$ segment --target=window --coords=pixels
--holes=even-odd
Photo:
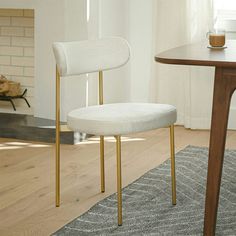
[[[229,33],[236,33],[236,0],[214,0],[215,20],[215,27],[224,29]]]

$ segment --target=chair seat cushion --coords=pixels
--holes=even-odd
[[[171,105],[162,104],[144,103],[118,103],[114,104],[109,104],[103,105],[91,106],[84,108],[77,109],[72,111],[68,114],[68,125],[70,129],[84,133],[98,135],[121,135],[128,134],[150,130],[169,126],[175,123],[177,115],[176,108]]]

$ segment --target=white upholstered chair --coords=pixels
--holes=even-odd
[[[99,105],[82,108],[71,111],[68,115],[68,125],[70,129],[84,133],[96,135],[100,135],[100,158],[101,180],[101,192],[105,192],[104,155],[104,136],[108,135],[116,137],[117,159],[117,187],[118,209],[118,225],[122,225],[122,194],[121,171],[121,135],[128,134],[166,127],[170,128],[171,165],[172,185],[172,203],[176,204],[175,166],[174,139],[174,124],[176,121],[176,109],[172,105],[141,103],[120,103],[103,105],[103,70],[109,70],[123,66],[128,62],[130,55],[130,49],[127,41],[121,38],[106,38],[102,39],[73,42],[57,42],[53,44],[53,48],[57,66],[56,89],[56,206],[60,206],[60,77],[63,77],[94,72],[99,72]]]

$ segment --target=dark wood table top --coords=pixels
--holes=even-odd
[[[206,47],[208,46],[207,42],[200,43],[187,45],[182,46],[168,50],[159,54],[154,59],[158,62],[166,64],[192,65],[200,66],[204,66],[227,67],[236,67],[236,40],[228,40],[226,43],[227,48],[223,49],[210,49]]]

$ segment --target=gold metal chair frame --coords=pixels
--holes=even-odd
[[[60,207],[60,75],[58,70],[56,68],[56,207]],[[116,140],[116,144],[117,166],[117,190],[118,212],[118,225],[121,226],[122,224],[122,185],[121,162],[121,136],[115,136]],[[170,125],[170,135],[171,165],[171,169],[172,191],[172,204],[176,206],[176,188],[175,165],[175,157],[174,134],[174,125]],[[100,161],[101,183],[101,192],[104,193],[105,191],[105,170],[104,165],[105,167],[104,160],[104,136],[100,136]],[[102,105],[103,103],[103,72],[99,70],[99,104]]]

